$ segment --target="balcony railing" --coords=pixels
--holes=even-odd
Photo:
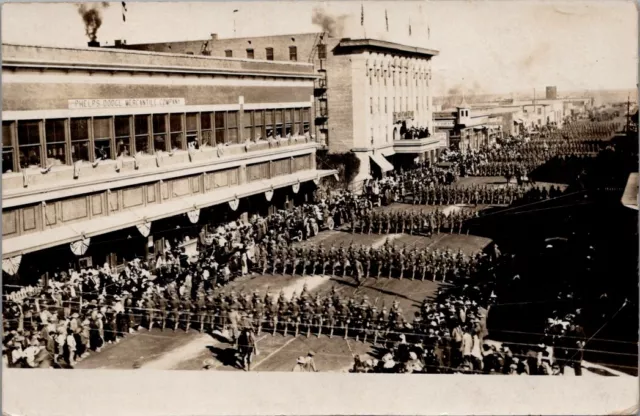
[[[442,132],[433,133],[428,137],[416,139],[400,139],[394,140],[394,148],[397,153],[418,153],[437,148],[445,147],[448,145],[446,133]]]

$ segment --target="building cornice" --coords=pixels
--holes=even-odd
[[[158,66],[127,64],[108,64],[102,63],[98,64],[57,61],[31,60],[21,60],[5,59],[2,63],[3,70],[8,69],[66,70],[68,71],[73,70],[109,72],[131,72],[154,73],[205,75],[240,76],[259,77],[272,77],[285,78],[308,79],[313,80],[320,77],[312,73],[300,73],[268,71],[221,69],[211,69],[181,66]]]
[[[410,55],[430,58],[439,55],[439,51],[431,49],[416,47],[385,41],[373,39],[353,39],[345,38],[340,41],[337,48],[340,49],[365,49],[382,50],[390,52],[399,52]]]

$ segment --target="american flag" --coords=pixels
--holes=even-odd
[[[388,33],[389,29],[389,24],[387,11],[385,8],[385,16],[386,30]]]

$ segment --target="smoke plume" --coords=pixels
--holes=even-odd
[[[84,4],[78,5],[77,10],[84,22],[86,34],[90,41],[95,42],[97,39],[97,33],[102,24],[102,10],[109,7],[109,2],[101,2],[99,3],[92,3],[89,5]]]
[[[329,13],[325,10],[321,8],[314,8],[312,18],[312,23],[321,26],[323,31],[327,33],[331,37],[341,37],[344,30],[344,22],[347,16],[347,15],[334,16]]]

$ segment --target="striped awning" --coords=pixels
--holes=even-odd
[[[394,168],[392,164],[386,160],[386,159],[383,155],[379,154],[374,154],[370,155],[371,159],[379,166],[382,171],[382,172],[386,172],[394,170]]]

